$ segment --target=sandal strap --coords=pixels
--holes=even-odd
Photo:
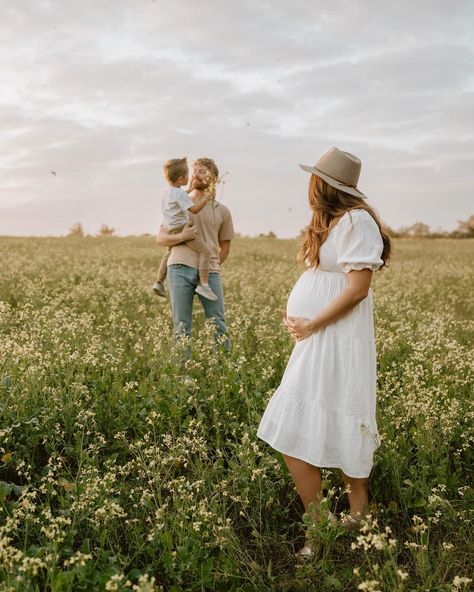
[[[343,520],[348,521],[354,524],[356,524],[360,522],[361,520],[361,518],[356,518],[349,514],[345,516],[344,516]]]

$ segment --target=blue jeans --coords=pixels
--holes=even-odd
[[[173,264],[168,266],[168,279],[173,318],[174,331],[176,336],[185,335],[190,337],[192,329],[192,313],[193,299],[195,295],[195,289],[199,283],[199,270],[182,264]],[[220,275],[216,272],[209,272],[209,286],[219,299],[211,301],[197,294],[203,307],[206,319],[212,319],[215,325],[217,336],[227,335],[228,331],[224,316],[224,301]],[[231,342],[228,336],[223,346],[226,350],[230,349]]]

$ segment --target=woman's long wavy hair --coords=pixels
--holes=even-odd
[[[298,255],[298,261],[307,262],[310,267],[317,267],[319,263],[319,254],[321,246],[325,241],[331,228],[336,224],[338,219],[348,211],[356,209],[364,209],[372,216],[380,230],[383,242],[383,251],[381,256],[384,267],[390,258],[391,250],[391,240],[381,223],[375,210],[367,204],[363,198],[354,196],[332,187],[321,178],[313,174],[310,179],[308,192],[309,204],[312,211],[312,219],[305,231]]]

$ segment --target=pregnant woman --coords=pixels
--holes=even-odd
[[[373,271],[383,267],[389,258],[391,249],[390,239],[382,230],[376,213],[365,201],[366,197],[357,187],[362,162],[353,154],[332,148],[320,158],[314,167],[299,165],[311,174],[308,199],[313,214],[298,257],[308,267],[298,280],[289,296],[283,322],[296,342],[280,385],[269,402],[256,434],[283,455],[307,514],[314,520],[319,519],[318,507],[321,496],[321,467],[340,468],[344,482],[349,488],[350,513],[344,517],[342,524],[347,527],[355,526],[364,515],[368,502],[368,478],[372,467],[374,451],[379,445],[376,417],[376,359],[371,281]],[[308,539],[298,555],[312,555],[311,543]]]

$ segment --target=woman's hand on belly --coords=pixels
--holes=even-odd
[[[288,317],[286,311],[282,309],[283,324],[286,328],[288,332],[296,341],[300,341],[305,339],[311,335],[314,332],[311,328],[309,320],[301,317]]]

